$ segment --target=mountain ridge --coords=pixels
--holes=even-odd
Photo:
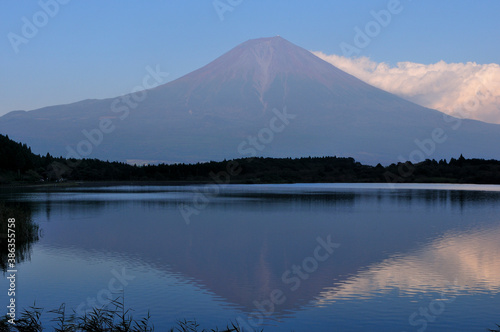
[[[12,112],[0,118],[0,132],[27,143],[37,152],[67,156],[71,153],[80,156],[122,161],[134,159],[173,162],[192,162],[249,157],[253,155],[242,155],[238,146],[251,138],[262,140],[259,134],[269,131],[269,125],[276,113],[285,111],[296,116],[279,132],[271,132],[272,138],[258,150],[258,155],[266,157],[295,157],[333,155],[353,157],[362,162],[371,164],[396,162],[413,154],[421,158],[448,159],[461,153],[474,157],[500,159],[500,152],[489,147],[490,142],[500,141],[500,126],[449,117],[438,111],[425,108],[374,87],[335,67],[308,51],[280,37],[251,39],[239,45],[202,67],[175,80],[148,90],[146,98],[133,104],[117,103],[120,97],[135,100],[133,94],[115,98],[85,100],[71,104],[51,106],[26,112]],[[429,143],[429,139],[434,146],[429,156],[419,147],[416,141]],[[434,142],[432,136],[436,129],[443,130],[444,142]],[[99,126],[107,120],[109,132]]]

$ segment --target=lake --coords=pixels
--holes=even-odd
[[[286,185],[170,186],[133,186],[60,188],[52,190],[1,189],[0,200],[9,204],[19,202],[40,226],[40,239],[31,245],[31,254],[17,267],[18,308],[35,304],[50,311],[63,303],[80,313],[109,303],[109,299],[124,295],[126,307],[133,309],[134,318],[142,318],[149,311],[156,331],[165,331],[180,319],[195,319],[204,328],[222,328],[232,321],[246,327],[257,327],[270,331],[483,331],[500,323],[500,186],[475,185],[292,184]],[[7,304],[8,281],[3,277],[0,283],[2,303]],[[52,314],[44,313],[44,321],[51,325]]]

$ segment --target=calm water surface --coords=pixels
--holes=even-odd
[[[500,187],[468,185],[400,185],[393,187],[377,184],[303,184],[299,185],[257,185],[162,187],[124,187],[75,188],[50,192],[34,191],[0,191],[0,201],[22,202],[42,229],[42,238],[32,246],[31,257],[18,266],[17,298],[20,308],[34,304],[51,310],[62,304],[81,312],[108,303],[108,296],[116,297],[123,289],[126,306],[134,309],[134,317],[140,318],[150,311],[156,331],[164,331],[179,319],[195,318],[204,328],[223,327],[230,321],[237,321],[244,326],[258,326],[270,331],[484,331],[500,322]],[[2,278],[0,288],[7,289],[7,280]],[[54,317],[46,314],[46,322]]]

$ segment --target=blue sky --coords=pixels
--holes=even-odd
[[[258,0],[217,0],[232,10],[224,11],[222,21],[211,0],[128,1],[66,0],[20,1],[7,0],[0,2],[0,115],[16,109],[28,110],[50,105],[74,102],[84,99],[112,97],[126,93],[139,84],[147,73],[145,68],[158,66],[164,71],[169,73],[168,80],[172,80],[206,64],[238,44],[252,38],[279,35],[298,45],[310,50],[342,55],[341,43],[354,44],[355,26],[363,30],[374,18],[371,13],[387,9],[391,1],[332,1]],[[400,12],[391,15],[391,22],[375,33],[368,46],[359,49],[359,56],[368,56],[372,61],[394,64],[403,61],[431,64],[439,61],[454,62],[500,63],[500,0],[471,1],[433,0],[401,0],[398,7]],[[38,31],[28,38],[22,33],[25,22],[35,23],[38,18]],[[63,2],[52,16],[43,13],[42,4],[52,4],[57,1]],[[14,35],[25,39],[14,47],[11,41]]]

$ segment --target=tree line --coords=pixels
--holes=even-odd
[[[94,159],[69,159],[51,156],[48,152],[45,156],[35,155],[27,145],[13,141],[8,136],[0,135],[0,184],[69,181],[154,181],[197,182],[204,183],[217,181],[227,183],[276,183],[359,182],[448,183],[500,184],[500,161],[479,159],[467,159],[462,156],[449,160],[427,160],[414,164],[410,162],[393,164],[385,167],[379,164],[376,166],[364,165],[351,158],[333,156],[294,158],[268,158],[260,157],[189,164],[184,163],[135,166],[120,162],[111,162]]]

